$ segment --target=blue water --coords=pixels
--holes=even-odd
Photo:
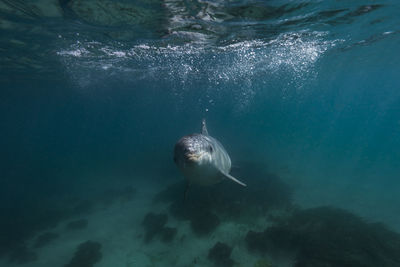
[[[0,245],[0,256],[6,257],[9,247],[19,247],[39,232],[53,227],[70,216],[65,214],[46,221],[49,209],[55,213],[72,198],[87,198],[119,184],[132,184],[137,192],[146,185],[175,183],[184,180],[171,159],[174,143],[183,135],[199,131],[201,119],[206,117],[209,132],[223,143],[245,182],[251,180],[253,171],[244,169],[252,164],[277,175],[293,189],[293,203],[303,208],[329,205],[347,210],[371,222],[381,222],[394,231],[400,231],[399,189],[400,157],[400,52],[400,35],[399,4],[395,1],[201,1],[50,1],[0,1],[0,116],[1,126],[0,139],[1,155],[0,202],[3,240]],[[11,266],[16,262],[4,260]]]

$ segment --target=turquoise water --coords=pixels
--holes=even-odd
[[[181,136],[200,131],[201,119],[206,117],[209,133],[221,141],[229,152],[236,172],[244,182],[262,187],[269,176],[260,173],[274,174],[293,191],[289,204],[304,209],[327,205],[346,210],[369,222],[381,222],[395,232],[400,231],[399,189],[400,129],[400,71],[399,6],[396,1],[217,1],[55,1],[4,1],[0,2],[0,62],[1,174],[0,182],[1,232],[0,255],[5,266],[18,265],[22,261],[12,251],[24,251],[28,266],[50,266],[67,264],[77,243],[100,238],[93,233],[67,237],[69,248],[56,250],[63,261],[45,265],[47,252],[36,249],[36,259],[28,256],[34,238],[45,230],[59,233],[58,242],[63,243],[60,225],[79,216],[90,217],[88,229],[92,220],[103,221],[98,212],[76,213],[71,211],[79,201],[90,201],[95,207],[104,191],[115,199],[129,191],[119,189],[132,186],[138,198],[143,197],[145,203],[170,185],[184,180],[172,160],[173,145]],[[157,262],[118,263],[104,250],[118,247],[118,238],[109,243],[102,237],[102,259],[95,266],[198,266],[190,260]],[[232,259],[242,267],[241,257],[261,257],[251,252],[246,256],[245,233],[235,242],[224,241],[234,247]],[[132,217],[141,222],[144,216],[135,212],[135,197],[119,218],[123,221]],[[192,252],[199,266],[212,266],[206,254]],[[246,230],[262,231],[270,224],[262,219],[258,225],[244,223]],[[325,257],[326,266],[370,266],[362,263],[333,263]],[[209,234],[190,242],[214,243],[216,237]],[[399,266],[399,261],[377,262],[377,266]],[[324,266],[301,261],[296,258],[297,266]],[[256,221],[267,213],[255,213],[250,221]],[[161,212],[156,207],[148,206],[147,211]],[[178,224],[176,228],[179,236],[184,226]],[[276,266],[292,266],[277,260]],[[206,188],[192,194],[207,194]],[[145,255],[152,255],[150,244]],[[262,182],[252,182],[257,175]],[[135,231],[143,231],[139,223]]]

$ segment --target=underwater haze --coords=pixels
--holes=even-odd
[[[400,4],[394,0],[315,1],[191,0],[0,0],[0,158],[0,266],[52,267],[57,266],[79,267],[220,266],[293,266],[297,267],[400,266],[400,33]],[[202,118],[207,120],[208,133],[223,144],[232,161],[231,174],[249,186],[242,187],[227,180],[209,187],[191,186],[184,200],[185,179],[173,162],[173,147],[181,136],[200,132]]]

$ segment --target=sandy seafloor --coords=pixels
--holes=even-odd
[[[249,230],[263,230],[268,224],[266,216],[255,217],[252,224],[247,224],[222,221],[215,231],[209,235],[200,237],[194,234],[190,227],[190,221],[180,221],[169,215],[167,225],[178,229],[177,236],[169,243],[165,243],[155,238],[148,243],[144,243],[144,236],[143,219],[148,212],[159,213],[168,213],[168,204],[162,203],[154,203],[153,198],[157,193],[165,188],[166,184],[154,183],[150,181],[139,184],[131,184],[136,190],[133,199],[123,201],[119,200],[109,205],[98,205],[86,216],[79,216],[60,223],[56,228],[43,231],[60,234],[58,238],[42,248],[34,249],[38,257],[35,261],[23,264],[15,264],[3,259],[0,266],[50,267],[63,266],[71,260],[78,245],[88,240],[96,241],[102,244],[102,259],[93,266],[100,267],[126,267],[175,266],[214,266],[207,258],[209,250],[219,241],[233,246],[231,257],[237,266],[252,266],[261,256],[248,253],[244,238]],[[84,229],[70,230],[66,228],[66,224],[77,219],[88,219],[88,226]],[[279,266],[291,266],[290,259],[274,259],[279,262]],[[34,239],[42,233],[38,233],[27,245],[32,246]]]
[[[289,254],[260,254],[249,251],[246,245],[245,238],[249,230],[262,231],[271,224],[267,213],[262,213],[252,221],[240,222],[223,220],[213,233],[203,236],[197,236],[190,227],[190,221],[178,220],[170,214],[169,203],[155,202],[154,197],[169,185],[174,184],[174,180],[169,180],[163,183],[158,179],[153,177],[143,178],[141,185],[135,181],[117,184],[121,188],[129,187],[134,188],[134,195],[132,199],[126,199],[117,197],[109,203],[95,203],[93,210],[86,214],[70,218],[57,224],[55,228],[39,232],[26,244],[32,248],[37,236],[45,232],[51,232],[60,235],[44,247],[32,249],[38,255],[35,261],[22,264],[9,262],[6,258],[0,261],[0,266],[48,267],[63,266],[69,262],[74,254],[78,245],[88,240],[99,242],[101,246],[102,259],[93,266],[100,267],[137,267],[164,266],[216,266],[207,257],[210,249],[219,241],[228,244],[233,247],[231,258],[234,262],[234,266],[254,266],[257,261],[263,259],[275,266],[285,267],[294,265],[294,256]],[[338,188],[346,188],[345,184],[336,184],[327,180],[325,191],[321,191],[321,185],[315,184],[294,184],[297,188],[294,192],[294,204],[303,208],[317,206],[335,204],[339,207],[345,208],[372,221],[381,215],[393,211],[378,210],[382,203],[377,203],[374,195],[369,194],[370,199],[366,198],[368,194],[367,186],[361,187],[358,193],[352,187],[353,193],[341,199],[337,197]],[[144,242],[144,234],[143,219],[148,212],[157,213],[168,213],[168,221],[166,226],[177,228],[177,234],[171,242],[163,242],[158,238],[154,238],[149,242]],[[74,230],[66,229],[67,223],[84,218],[89,222],[86,228]],[[400,220],[395,216],[389,216],[393,222]],[[283,175],[284,180],[290,182],[290,178]],[[328,196],[332,190],[332,201]],[[388,222],[392,229],[397,228],[392,225]],[[385,200],[390,204],[390,199]],[[390,210],[394,205],[389,205]]]

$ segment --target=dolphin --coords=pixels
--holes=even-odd
[[[174,148],[174,161],[181,172],[188,182],[185,192],[185,197],[189,186],[195,184],[205,186],[216,184],[226,178],[243,186],[247,185],[229,174],[231,167],[231,160],[228,154],[220,142],[208,134],[205,118],[204,120],[203,118],[201,134],[196,133],[184,136],[177,141]]]

